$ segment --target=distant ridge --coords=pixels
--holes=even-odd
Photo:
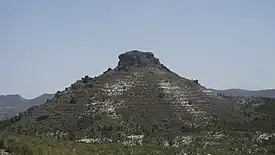
[[[213,91],[217,93],[219,93],[223,94],[227,96],[236,96],[253,97],[262,97],[275,98],[275,89],[256,90],[252,90],[238,89],[227,89],[223,90],[211,89]]]
[[[23,111],[29,108],[34,105],[40,105],[44,103],[49,99],[53,98],[54,95],[52,94],[44,94],[40,96],[36,97],[32,99],[28,99],[24,98],[17,94],[10,94],[6,95],[6,94],[4,95],[0,95],[0,120],[7,119],[11,117],[12,117],[18,113]]]

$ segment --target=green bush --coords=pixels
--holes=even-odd
[[[8,139],[5,144],[4,142],[3,150],[4,148],[6,152],[12,153],[20,155],[33,155],[33,153],[30,146],[27,143],[23,142],[18,141],[20,140],[14,139]]]
[[[0,141],[0,149],[4,149],[5,147],[4,141],[1,136]]]

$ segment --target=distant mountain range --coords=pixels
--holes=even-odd
[[[44,103],[49,99],[53,98],[54,95],[52,94],[44,94],[42,95],[37,97],[33,99],[26,99],[22,97],[19,95],[0,95],[0,120],[9,118],[17,114],[18,113],[23,111],[35,105],[40,105]]]
[[[223,94],[227,96],[237,96],[252,97],[252,96],[255,97],[264,97],[275,98],[275,89],[271,89],[261,90],[254,91],[241,89],[230,89],[222,90],[210,89],[213,91],[217,93],[219,93]]]

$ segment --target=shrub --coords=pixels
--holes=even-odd
[[[34,155],[29,145],[24,143],[22,144],[21,145],[21,151],[22,153],[20,154],[25,155]]]
[[[32,153],[30,146],[28,144],[24,143],[19,143],[21,142],[14,140],[16,139],[9,139],[7,142],[7,146],[5,148],[7,152],[12,153],[23,155],[33,155],[33,151]]]
[[[43,115],[39,116],[37,119],[36,117],[36,121],[41,121],[46,119],[49,118],[49,115]]]
[[[109,67],[107,70],[102,73],[104,74],[108,72],[112,71],[111,67],[110,69]]]
[[[76,104],[77,102],[77,98],[75,97],[73,97],[70,102],[72,104]]]
[[[77,89],[78,87],[76,83],[75,83],[71,85],[71,89]]]
[[[159,92],[158,95],[159,98],[161,98],[165,97],[165,93],[163,92]]]
[[[87,88],[93,88],[94,84],[90,83],[89,83],[84,86]]]
[[[191,81],[195,82],[197,85],[199,83],[197,79]]]
[[[58,97],[56,98],[60,97],[61,93],[60,91],[57,91],[55,95],[55,97]]]
[[[4,140],[1,136],[0,141],[0,149],[4,149],[5,147]]]
[[[67,136],[68,140],[75,140],[76,138],[76,134],[75,136],[74,132],[70,131]]]
[[[83,78],[82,79],[83,83],[88,83],[90,79],[91,78],[87,75]]]

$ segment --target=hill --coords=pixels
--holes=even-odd
[[[0,114],[0,120],[6,119],[11,117],[21,112],[34,105],[39,105],[44,103],[49,99],[53,98],[55,94],[44,94],[42,95],[37,97],[33,99],[26,99],[22,97],[19,95],[0,95],[0,109],[1,107]],[[241,89],[228,89],[222,90],[212,89],[208,89],[216,93],[226,95],[224,96],[243,97],[262,97],[275,98],[275,89],[258,90],[254,91]]]
[[[258,90],[254,91],[241,89],[234,89],[218,90],[213,89],[211,90],[217,93],[219,93],[229,96],[237,96],[252,97],[252,96],[255,97],[264,97],[275,98],[275,89]]]
[[[0,95],[0,120],[6,119],[10,118],[23,111],[35,105],[40,105],[44,103],[49,99],[53,98],[54,95],[50,94],[44,94],[42,95],[37,97],[33,99],[26,99],[22,97],[19,95]]]
[[[237,98],[219,95],[199,84],[197,80],[191,80],[180,76],[170,70],[155,57],[153,53],[133,50],[119,55],[119,61],[117,66],[113,69],[108,69],[100,75],[94,78],[86,76],[74,83],[69,87],[57,92],[53,98],[40,106],[34,106],[19,115],[0,123],[0,129],[22,135],[50,137],[61,139],[67,139],[79,142],[87,142],[109,144],[137,145],[152,144],[160,146],[167,146],[184,150],[203,151],[195,148],[202,148],[210,153],[214,151],[240,154],[272,152],[274,140],[273,137],[275,118],[272,111],[268,110],[274,105],[274,99],[264,98]],[[259,101],[263,104],[258,105]]]

